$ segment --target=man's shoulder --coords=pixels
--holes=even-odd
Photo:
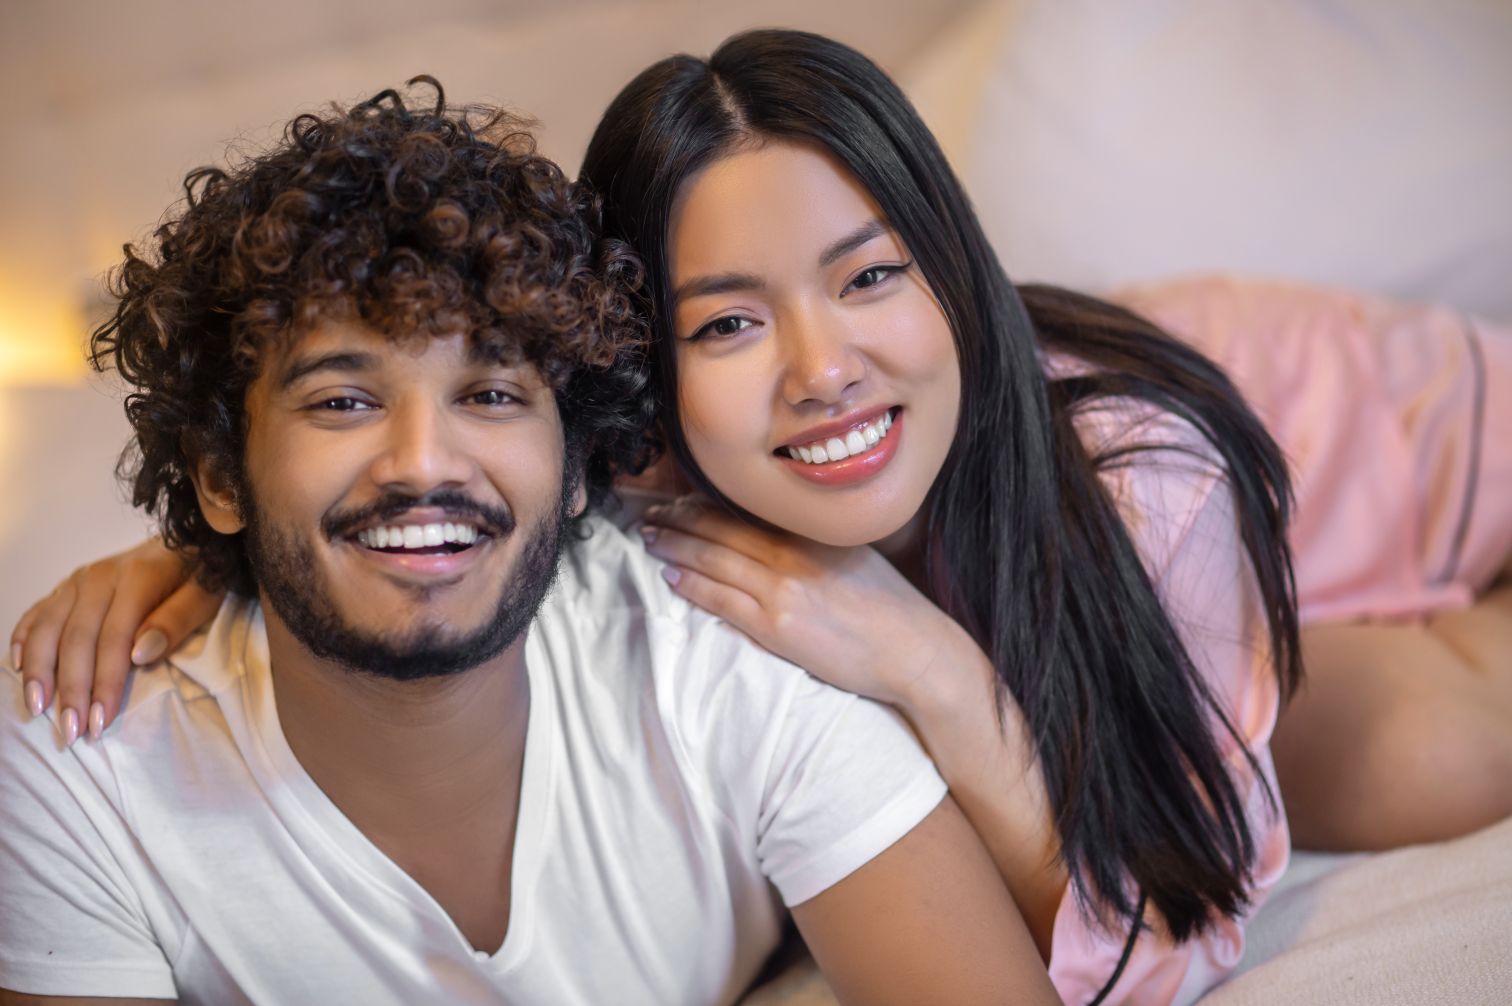
[[[807,678],[806,672],[764,649],[714,615],[701,610],[674,592],[662,576],[663,561],[649,554],[634,529],[635,519],[620,513],[612,518],[596,514],[583,523],[585,537],[568,545],[557,582],[537,621],[572,633],[584,652],[613,656],[625,663],[645,662],[654,672],[701,677],[747,673],[758,678]]]
[[[71,747],[63,747],[59,707],[55,703],[39,717],[26,716],[22,699],[24,683],[18,671],[0,665],[0,707],[8,711],[0,717],[0,758],[11,771],[23,764],[46,763],[67,777],[77,772],[107,780],[114,773],[108,766],[150,760],[159,754],[166,755],[178,744],[188,740],[162,722],[166,716],[199,735],[210,729],[225,735],[225,718],[218,706],[219,695],[238,680],[244,666],[239,654],[260,626],[253,603],[231,598],[210,626],[194,634],[176,651],[154,665],[135,670],[128,677],[119,713],[98,741],[82,737]],[[195,742],[202,749],[208,738],[196,735]]]

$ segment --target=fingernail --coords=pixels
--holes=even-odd
[[[40,716],[44,710],[44,697],[43,688],[40,682],[33,680],[26,683],[24,691],[27,709],[33,717]]]
[[[13,642],[10,651],[10,659],[11,665],[14,670],[20,671],[21,667],[22,651],[22,645],[18,642]]]
[[[654,543],[658,535],[658,530],[653,527],[642,525],[640,529],[640,535],[647,544]]]
[[[661,574],[666,581],[671,585],[676,586],[682,577],[682,571],[676,567],[668,566],[662,569]]]
[[[649,507],[645,512],[646,518],[656,518],[666,513],[667,507],[663,504],[659,504]]]
[[[80,729],[79,716],[76,710],[72,708],[66,708],[62,716],[62,728],[65,747],[71,746],[78,738]]]
[[[101,702],[96,701],[91,705],[88,717],[88,730],[91,740],[98,741],[103,731],[104,725],[104,708]]]
[[[153,628],[142,634],[134,645],[131,656],[132,662],[137,665],[144,665],[160,659],[165,653],[167,646],[167,638],[161,630]]]

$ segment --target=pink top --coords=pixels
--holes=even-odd
[[[1114,298],[1195,346],[1225,369],[1281,445],[1293,470],[1298,508],[1290,534],[1302,621],[1415,616],[1464,605],[1495,576],[1512,549],[1512,439],[1494,432],[1512,430],[1512,330],[1469,319],[1445,309],[1412,307],[1299,285],[1211,277],[1135,289]],[[1248,819],[1257,848],[1250,913],[1261,905],[1289,862],[1289,838],[1284,815],[1264,795],[1278,792],[1268,745],[1278,710],[1278,692],[1253,577],[1237,534],[1232,497],[1216,472],[1216,452],[1188,424],[1149,406],[1119,401],[1083,415],[1078,428],[1090,448],[1133,442],[1162,445],[1103,475],[1166,608],[1195,661],[1260,762],[1259,778],[1235,748],[1229,762],[1248,803]],[[1226,976],[1242,957],[1244,920],[1224,920],[1200,938],[1176,946],[1161,935],[1157,918],[1147,915],[1155,930],[1141,936],[1106,1003],[1190,1003]],[[1069,891],[1055,919],[1050,974],[1060,994],[1070,1003],[1090,1002],[1116,970],[1127,933],[1106,931],[1082,914]],[[1050,361],[1049,373],[1063,373],[1064,361]]]
[[[1256,778],[1242,751],[1219,727],[1214,729],[1242,796],[1257,852],[1251,910],[1259,904],[1287,866],[1290,844],[1283,812],[1266,797],[1278,793],[1268,745],[1278,709],[1278,685],[1266,653],[1267,629],[1247,557],[1237,534],[1233,499],[1219,473],[1217,451],[1188,423],[1148,405],[1119,401],[1089,410],[1079,417],[1078,430],[1093,451],[1131,443],[1159,445],[1133,456],[1137,462],[1109,467],[1103,476],[1166,608],[1191,655],[1260,764],[1262,777]],[[1141,936],[1106,1003],[1186,1003],[1223,978],[1238,962],[1244,946],[1242,921],[1222,919],[1202,937],[1178,945],[1163,937],[1153,909],[1145,918],[1155,929]],[[1055,919],[1049,973],[1059,993],[1069,1003],[1088,1003],[1115,973],[1128,933],[1106,930],[1083,914],[1069,888]]]

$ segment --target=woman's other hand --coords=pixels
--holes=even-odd
[[[907,709],[917,694],[935,686],[941,676],[981,667],[983,658],[974,640],[871,546],[835,547],[744,523],[700,497],[692,496],[648,510],[642,533],[650,553],[669,563],[663,573],[679,595],[732,624],[759,644],[835,686]]]
[[[85,731],[96,740],[118,712],[126,678],[131,667],[149,664],[171,652],[184,638],[213,617],[223,595],[206,592],[192,577],[192,567],[155,537],[131,549],[79,568],[23,614],[11,634],[10,659],[23,675],[26,703],[32,715],[40,715],[56,696],[63,739],[70,744]]]

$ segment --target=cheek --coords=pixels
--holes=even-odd
[[[761,389],[762,382],[749,366],[728,365],[731,361],[694,361],[681,365],[678,376],[679,419],[684,437],[695,459],[706,472],[720,468],[736,450],[745,451],[763,444],[770,424],[769,403]]]
[[[246,454],[246,477],[252,491],[256,494],[265,519],[285,527],[309,526],[319,522],[327,510],[344,498],[346,488],[352,484],[360,467],[361,449],[349,443],[336,444],[334,439],[321,437],[307,433],[303,435],[249,437]]]

